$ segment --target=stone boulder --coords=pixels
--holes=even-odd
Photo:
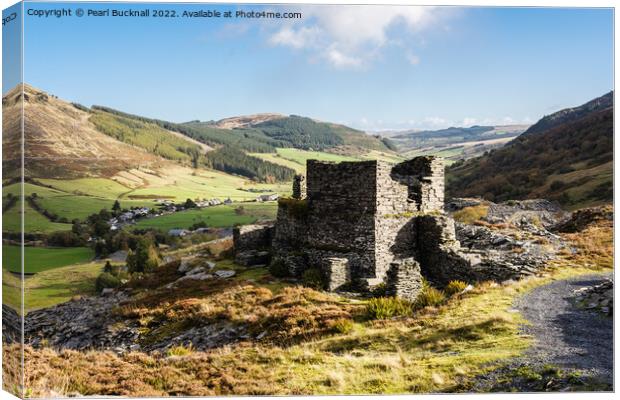
[[[613,316],[613,302],[614,298],[613,291],[613,281],[609,279],[604,282],[595,286],[580,288],[575,291],[575,295],[578,303],[587,309],[596,310],[606,315]]]
[[[256,266],[265,266],[269,264],[271,260],[271,253],[267,251],[255,250],[249,250],[245,251],[236,253],[235,258],[235,263],[245,266],[249,267]]]

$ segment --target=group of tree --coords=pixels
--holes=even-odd
[[[270,120],[254,125],[253,128],[259,130],[268,136],[282,143],[286,143],[285,147],[291,147],[303,149],[310,149],[321,150],[345,144],[343,138],[335,132],[330,124],[315,121],[309,118],[291,115],[293,116]]]
[[[250,156],[236,148],[225,146],[220,149],[208,152],[206,158],[206,163],[208,167],[229,173],[247,177],[254,180],[263,182],[278,181],[291,181],[296,173],[293,169],[279,165],[267,162],[258,158]]]
[[[191,142],[179,136],[171,134],[158,125],[154,123],[127,117],[117,114],[95,110],[89,119],[95,126],[100,131],[120,141],[139,147],[143,148],[152,153],[168,159],[187,162],[191,163],[194,167],[198,167],[203,154],[202,148],[197,144]]]
[[[249,152],[274,152],[279,143],[271,139],[258,131],[242,131],[221,129],[213,126],[211,124],[198,121],[192,121],[184,124],[180,124],[162,120],[143,117],[122,112],[108,107],[98,106],[93,106],[92,109],[98,111],[138,121],[145,123],[154,124],[164,129],[182,134],[196,140],[214,147],[230,145]]]

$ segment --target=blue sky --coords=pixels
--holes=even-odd
[[[613,11],[609,9],[487,8],[436,8],[369,6],[244,6],[245,10],[301,11],[303,19],[176,18],[168,19],[149,18],[77,17],[47,18],[25,15],[24,81],[68,100],[83,103],[105,105],[132,113],[174,121],[221,119],[230,116],[266,112],[301,115],[342,123],[364,130],[441,128],[453,125],[529,123],[561,108],[578,105],[613,89]],[[79,8],[90,9],[173,9],[180,13],[186,10],[237,10],[237,6],[189,5],[53,4],[27,3],[25,9]]]

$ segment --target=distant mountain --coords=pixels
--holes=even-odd
[[[602,96],[592,100],[578,107],[564,109],[542,118],[535,124],[530,127],[524,134],[525,135],[533,134],[545,131],[568,122],[575,121],[593,112],[613,107],[613,92],[610,92]]]
[[[191,121],[182,125],[198,130],[219,129],[227,129],[229,133],[238,134],[258,140],[268,144],[274,148],[279,147],[290,147],[308,150],[332,150],[339,153],[358,153],[370,150],[390,150],[389,142],[376,135],[368,135],[361,131],[342,125],[314,120],[306,117],[294,115],[287,116],[271,113],[227,118],[216,122],[209,122]]]
[[[515,137],[522,133],[528,126],[520,125],[494,126],[481,126],[476,125],[469,127],[454,127],[438,130],[429,130],[408,132],[396,135],[390,137],[396,143],[399,148],[408,149],[419,147],[460,144],[465,142],[480,141]]]
[[[578,107],[563,110],[543,118],[524,133],[500,149],[494,150],[478,158],[453,164],[448,170],[447,190],[450,196],[480,196],[495,201],[542,197],[555,200],[571,208],[610,202],[613,196],[613,92],[603,96]]]
[[[446,158],[449,163],[478,156],[489,150],[500,147],[525,131],[529,127],[525,125],[482,126],[475,125],[470,127],[453,127],[437,130],[407,131],[398,133],[390,132],[389,139],[399,151],[409,157],[426,154],[437,155]]]

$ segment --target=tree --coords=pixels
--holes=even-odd
[[[111,273],[112,271],[112,266],[109,260],[107,261],[106,262],[106,263],[104,267],[104,272]]]
[[[72,227],[72,232],[76,234],[77,235],[81,236],[86,233],[86,230],[84,226],[78,221],[74,221]]]
[[[184,204],[184,206],[186,209],[191,208],[195,208],[197,207],[196,203],[192,200],[188,198]]]
[[[113,205],[112,210],[115,212],[120,212],[121,210],[121,206],[119,201],[117,200],[116,199]]]
[[[101,237],[108,233],[110,228],[110,227],[107,222],[106,222],[102,220],[97,220],[92,226],[92,231],[95,236]]]
[[[130,250],[127,257],[127,268],[130,273],[139,272],[153,272],[159,265],[159,257],[156,249],[151,240],[143,237],[138,240],[135,251]]]

